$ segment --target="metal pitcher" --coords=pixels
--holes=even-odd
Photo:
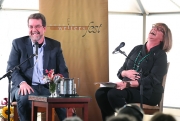
[[[60,79],[57,84],[56,89],[56,91],[57,95],[62,96],[73,96],[77,94],[76,89],[76,84],[74,82],[74,78],[62,78],[64,79]],[[78,88],[79,86],[79,78],[77,78],[78,80]]]

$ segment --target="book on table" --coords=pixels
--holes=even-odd
[[[100,84],[100,87],[110,87],[114,88],[118,85],[116,83],[112,82],[96,82],[93,84],[97,85],[95,84]]]

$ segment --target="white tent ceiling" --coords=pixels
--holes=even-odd
[[[108,6],[109,12],[113,12],[126,13],[146,14],[149,15],[149,14],[166,13],[180,13],[180,0],[108,0]]]
[[[39,10],[39,0],[0,0],[0,8],[3,9],[14,9],[17,10],[15,9],[20,10],[18,9],[23,10]]]
[[[127,13],[134,14],[145,14],[149,15],[150,14],[175,13],[180,13],[180,0],[108,0],[108,8],[109,12]],[[38,10],[39,6],[39,0],[0,0],[0,5],[1,9],[23,9]]]

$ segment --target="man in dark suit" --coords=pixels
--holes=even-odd
[[[48,87],[48,83],[47,85],[43,80],[43,75],[46,75],[45,70],[48,69],[46,70],[54,69],[54,73],[58,73],[62,74],[65,78],[69,77],[68,69],[66,66],[65,61],[63,56],[60,42],[57,41],[50,38],[45,37],[44,34],[46,30],[46,20],[44,16],[40,13],[36,13],[29,16],[28,19],[29,36],[27,36],[15,39],[12,43],[12,47],[9,58],[8,63],[7,71],[8,71],[18,65],[25,61],[25,60],[34,54],[38,49],[38,58],[34,57],[30,59],[21,65],[20,68],[15,70],[12,74],[12,79],[11,99],[17,101],[17,104],[18,114],[20,118],[20,121],[30,121],[31,119],[31,101],[28,101],[28,95],[40,95],[49,96],[50,94]],[[66,117],[66,109],[62,108],[58,108],[56,109],[55,109],[58,116],[61,121]],[[37,49],[36,46],[37,42],[39,47]]]

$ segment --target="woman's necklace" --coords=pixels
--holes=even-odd
[[[138,61],[138,59],[141,53],[141,51],[138,54],[135,60],[133,68],[135,70],[138,72],[140,63],[141,64],[142,61],[151,54],[150,53],[146,55],[143,57]],[[138,61],[138,62],[137,61]]]

